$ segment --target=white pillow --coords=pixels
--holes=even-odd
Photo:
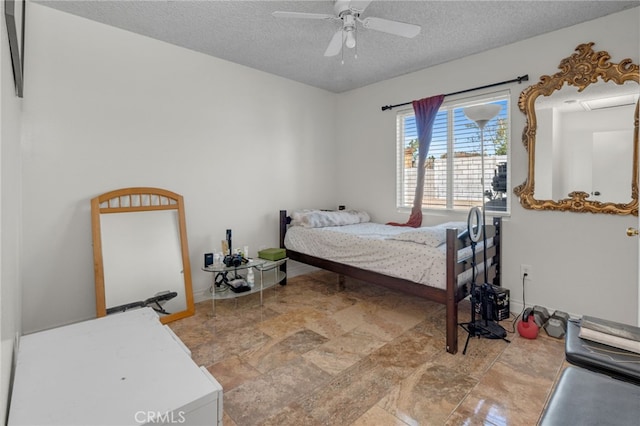
[[[370,221],[370,216],[365,211],[349,210],[332,211],[314,210],[299,210],[292,213],[292,223],[290,224],[310,228],[315,228],[333,226],[340,226],[368,222]]]
[[[413,242],[419,244],[423,244],[432,247],[437,247],[446,241],[446,227],[425,227],[423,228],[418,228],[414,230],[405,232],[392,237],[391,239],[402,241]]]
[[[296,210],[291,213],[291,223],[289,223],[293,226],[302,226],[302,222],[304,217],[311,212],[315,211],[317,210],[313,210],[305,209],[303,210]]]

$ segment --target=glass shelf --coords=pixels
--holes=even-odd
[[[263,259],[250,259],[250,261],[237,267],[228,267],[223,264],[217,265],[212,265],[202,268],[203,271],[215,273],[210,291],[212,294],[212,310],[215,315],[215,300],[234,299],[251,294],[260,293],[260,304],[262,307],[263,301],[263,291],[283,281],[286,277],[286,273],[280,270],[280,266],[286,262],[289,258],[285,258],[276,261],[272,261]],[[254,284],[251,290],[237,293],[233,291],[225,283],[220,286],[216,286],[215,282],[218,275],[222,273],[235,273],[235,275],[246,279],[247,272],[249,268],[253,268],[259,273],[255,273]]]
[[[227,266],[223,264],[225,263],[212,264],[206,267],[203,267],[202,270],[208,272],[232,272],[235,270],[245,270],[252,267],[258,267],[270,261],[263,259],[255,259],[251,258],[253,259],[249,259],[247,263],[243,263],[237,267],[233,266]]]

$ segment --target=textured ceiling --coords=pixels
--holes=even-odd
[[[361,17],[372,16],[422,25],[422,31],[416,38],[408,39],[358,27],[356,59],[352,49],[344,49],[344,65],[340,56],[324,57],[324,52],[333,34],[341,25],[337,22],[326,20],[277,19],[270,14],[274,11],[289,11],[333,14],[333,1],[281,1],[207,0],[134,1],[120,0],[65,1],[42,0],[37,3],[233,62],[337,93],[363,86],[583,22],[640,5],[640,0],[630,1],[373,1]]]

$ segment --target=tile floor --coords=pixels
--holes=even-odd
[[[467,334],[459,329],[459,354],[451,355],[444,351],[444,306],[347,278],[345,291],[336,291],[336,274],[322,271],[288,279],[287,285],[266,290],[262,308],[257,293],[233,300],[216,301],[216,315],[212,316],[211,302],[198,303],[196,315],[169,325],[191,350],[195,362],[208,368],[224,388],[224,426],[264,425],[536,425],[560,371],[564,368],[564,341],[548,337],[543,331],[537,340],[528,340],[511,333],[506,337],[512,342],[472,338],[466,355],[461,354]],[[460,320],[469,319],[468,302],[460,308]],[[502,325],[511,332],[513,323],[503,320]]]

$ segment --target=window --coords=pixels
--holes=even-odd
[[[432,141],[427,155],[422,209],[467,210],[474,206],[481,206],[484,196],[486,212],[510,212],[508,175],[510,111],[509,100],[509,92],[501,92],[493,95],[442,103],[434,124]],[[397,119],[398,172],[397,177],[397,207],[402,208],[412,208],[416,183],[418,150],[417,131],[413,109],[398,112]],[[481,152],[480,130],[475,123],[464,116],[464,108],[485,103],[499,104],[501,108],[497,116],[486,124],[484,131],[484,157]],[[484,161],[484,188],[482,182],[482,165]]]

